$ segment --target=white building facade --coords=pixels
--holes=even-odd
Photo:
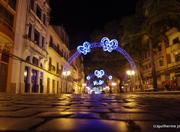
[[[15,55],[17,59],[13,59],[12,73],[11,84],[11,92],[16,93],[43,93],[44,91],[44,77],[46,72],[47,72],[46,68],[47,58],[48,53],[47,50],[47,38],[48,34],[49,16],[50,8],[46,0],[19,0],[19,2],[17,12],[16,30],[15,35],[15,42],[13,54]]]
[[[40,94],[41,93],[50,94],[73,93],[77,86],[77,80],[79,73],[78,67],[70,66],[69,71],[70,74],[64,76],[62,73],[63,67],[66,63],[70,55],[70,51],[68,48],[69,38],[63,27],[59,26],[49,26],[49,17],[50,10],[49,3],[45,0],[19,0],[18,3],[17,16],[16,25],[16,29],[14,43],[14,49],[13,53],[14,57],[12,63],[11,89],[11,93],[36,93]]]

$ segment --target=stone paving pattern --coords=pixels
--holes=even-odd
[[[144,94],[131,94],[109,95],[73,95],[69,94],[59,95],[41,95],[37,94],[25,95],[16,95],[0,93],[0,131],[15,131],[13,132],[26,131],[34,132],[42,131],[49,132],[53,131],[68,132],[123,132],[160,132],[158,131],[167,132],[173,132],[175,131],[180,132],[180,128],[163,128],[159,129],[157,128],[153,128],[153,125],[180,125],[180,95],[178,94],[175,95],[171,94],[162,95]]]

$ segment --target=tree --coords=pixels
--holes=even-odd
[[[156,70],[154,62],[154,54],[153,49],[156,45],[157,41],[160,36],[166,41],[167,39],[165,35],[165,33],[169,27],[178,26],[179,26],[180,10],[180,4],[178,1],[174,0],[168,1],[170,0],[147,0],[145,1],[144,2],[142,7],[143,7],[142,11],[144,14],[144,16],[141,14],[138,15],[144,18],[144,22],[142,23],[141,33],[147,36],[148,40],[149,49],[150,53],[151,63],[152,71],[153,85],[155,92],[157,89],[157,81]]]

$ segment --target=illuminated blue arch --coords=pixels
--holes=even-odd
[[[83,43],[83,45],[77,47],[77,52],[72,55],[68,60],[66,64],[64,66],[63,71],[66,72],[67,72],[70,66],[74,60],[75,59],[81,54],[85,55],[90,52],[92,48],[101,47],[103,47],[103,50],[109,52],[113,52],[111,51],[115,50],[122,54],[127,60],[129,62],[132,69],[133,71],[134,69],[135,73],[137,73],[136,66],[133,60],[127,52],[123,49],[119,47],[118,46],[118,41],[115,39],[110,40],[106,37],[104,37],[100,40],[102,41],[98,43],[91,43],[91,44],[88,42],[87,41]]]
[[[112,80],[112,76],[110,75],[105,74],[104,70],[96,70],[93,72],[95,73],[90,76],[87,76],[86,79],[86,87],[88,83],[91,79],[92,78],[96,76],[98,78],[102,78],[104,76],[108,78],[112,83],[113,81]]]

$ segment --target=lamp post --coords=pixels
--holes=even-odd
[[[65,71],[63,72],[62,73],[63,77],[65,78],[66,84],[66,94],[67,92],[67,77],[70,76],[71,72],[69,71]]]
[[[129,70],[126,72],[129,77],[131,82],[130,87],[130,91],[133,92],[134,92],[133,85],[132,78],[135,74],[135,71],[133,70]]]

